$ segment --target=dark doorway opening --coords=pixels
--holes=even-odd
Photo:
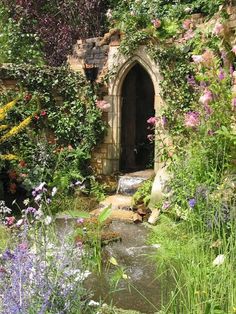
[[[137,62],[128,73],[123,83],[122,90],[121,127],[121,147],[120,170],[125,171],[134,171],[143,170],[147,168],[151,168],[153,166],[154,158],[154,144],[150,143],[147,137],[149,133],[147,121],[149,117],[154,116],[154,95],[155,95],[153,83],[147,71]]]

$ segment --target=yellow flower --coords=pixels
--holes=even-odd
[[[7,112],[14,107],[18,100],[18,98],[16,98],[16,99],[12,101],[0,108],[0,121],[4,119],[6,115]]]
[[[14,127],[8,132],[0,138],[0,143],[2,143],[9,139],[11,137],[17,134],[23,130],[23,129],[29,125],[32,119],[32,117],[29,117],[27,118],[20,123],[19,125]]]
[[[19,159],[16,155],[12,154],[8,154],[6,155],[0,155],[0,159],[3,160],[7,160],[12,161],[10,160],[15,160]]]
[[[0,131],[6,130],[9,126],[7,125],[0,125]]]

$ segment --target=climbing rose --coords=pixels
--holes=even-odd
[[[156,28],[160,28],[161,24],[161,21],[158,19],[154,19],[151,21],[154,27]]]
[[[105,112],[107,112],[111,106],[107,101],[103,100],[97,100],[96,102],[96,106],[100,109]]]
[[[204,94],[200,97],[199,102],[203,104],[204,105],[208,105],[213,99],[212,92],[207,89],[205,89]]]
[[[224,29],[224,27],[222,23],[218,22],[217,22],[214,27],[212,33],[217,36],[221,35],[223,33]]]
[[[193,128],[197,127],[200,123],[200,119],[199,114],[198,112],[189,112],[185,114],[185,119],[184,123],[186,127]]]
[[[155,125],[157,121],[157,118],[155,117],[150,117],[147,121],[148,124]]]

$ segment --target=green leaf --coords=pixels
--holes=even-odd
[[[101,224],[110,216],[112,211],[111,206],[111,205],[105,208],[104,209],[99,215],[98,218],[98,222]]]

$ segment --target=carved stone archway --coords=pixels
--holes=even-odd
[[[155,94],[154,99],[154,105],[155,115],[157,116],[161,114],[161,110],[163,106],[163,102],[160,93],[160,83],[161,77],[158,65],[149,56],[146,50],[146,47],[142,46],[130,57],[126,57],[119,53],[118,47],[110,47],[108,58],[108,70],[116,73],[110,78],[108,96],[104,98],[111,104],[111,108],[108,114],[109,131],[107,137],[107,142],[111,143],[108,156],[105,167],[106,168],[105,172],[109,173],[119,171],[119,166],[121,147],[121,100],[123,83],[128,73],[133,66],[138,63],[146,70],[152,80]],[[159,170],[160,164],[159,160],[155,158],[155,171]]]

